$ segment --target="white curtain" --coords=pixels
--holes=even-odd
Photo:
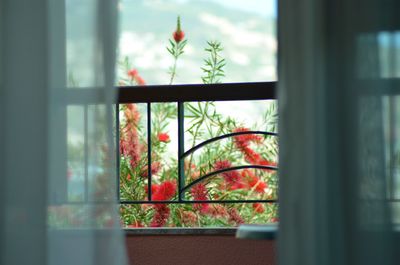
[[[124,240],[119,224],[116,185],[114,106],[116,97],[114,81],[117,33],[117,0],[57,0],[0,0],[0,198],[0,264],[8,265],[31,264],[53,264],[62,265],[73,264],[95,265],[126,264]]]
[[[400,52],[400,20],[398,14],[400,3],[395,0],[307,0],[301,1],[281,0],[279,4],[279,32],[280,54],[279,61],[280,145],[280,213],[278,264],[301,264],[313,265],[336,264],[398,264],[398,248],[394,239],[394,229],[398,207],[399,181],[398,173],[399,161],[397,106],[400,92],[399,78]]]

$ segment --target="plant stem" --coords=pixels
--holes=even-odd
[[[171,72],[171,76],[170,80],[169,85],[173,85],[172,84],[176,75],[176,69],[178,57],[176,56],[174,56],[174,62]]]

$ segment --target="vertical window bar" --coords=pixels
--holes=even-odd
[[[391,95],[389,98],[389,120],[390,118],[389,127],[389,153],[390,151],[389,160],[389,164],[390,186],[390,191],[388,192],[390,195],[390,199],[392,200],[397,199],[395,195],[396,195],[395,177],[396,173],[395,158],[396,157],[395,150],[394,146],[396,146],[396,134],[397,136],[396,125],[397,118],[396,111],[396,105],[395,100]]]
[[[179,196],[178,200],[181,201],[184,199],[184,195],[182,192],[182,190],[185,185],[184,159],[183,155],[184,153],[184,103],[180,101],[178,103],[178,189],[179,193],[178,196]]]
[[[116,115],[115,113],[116,121],[116,154],[117,164],[116,168],[117,172],[116,171],[117,181],[117,188],[116,186],[117,196],[118,202],[120,202],[120,125],[119,108],[119,104],[116,104],[116,109],[115,107]]]
[[[89,140],[88,133],[88,106],[86,103],[84,106],[84,202],[88,202],[89,200],[89,196],[88,195],[89,191],[88,186],[88,176],[89,172],[88,171],[89,163],[88,159],[89,155],[89,147],[88,138]]]
[[[151,102],[148,102],[147,105],[147,142],[148,148],[147,147],[148,156],[147,154],[148,166],[148,200],[151,201],[152,199],[152,192],[151,188],[152,184],[152,159],[151,154],[152,156],[152,150],[151,145],[152,147],[151,134]]]

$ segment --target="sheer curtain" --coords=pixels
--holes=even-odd
[[[281,0],[279,10],[280,57],[279,76],[280,126],[280,199],[279,264],[316,264],[395,264],[397,247],[394,236],[395,221],[399,219],[396,211],[399,189],[398,166],[399,168],[397,104],[399,91],[400,36],[399,1],[385,0],[358,1],[354,0],[311,0],[299,1]]]
[[[126,264],[123,235],[119,227],[116,187],[114,106],[116,96],[114,87],[115,59],[117,35],[117,0],[89,0],[85,1],[67,0],[58,1],[40,0],[0,0],[0,7],[0,147],[0,264],[86,264]]]

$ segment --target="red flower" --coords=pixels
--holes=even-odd
[[[168,134],[166,133],[159,133],[157,136],[158,140],[161,142],[167,143],[170,142],[170,138]]]
[[[169,200],[175,195],[176,191],[176,182],[174,181],[166,181],[158,185],[152,185],[152,190],[153,194],[152,199],[156,201],[162,201]],[[165,225],[168,219],[170,214],[170,210],[168,206],[165,204],[158,204],[153,206],[155,210],[155,213],[153,217],[152,221],[150,225],[152,227],[161,227]]]
[[[131,79],[131,80],[136,82],[136,84],[140,86],[142,85],[146,85],[146,83],[144,79],[139,75],[138,70],[134,69],[130,69],[132,70],[128,70],[127,74]]]
[[[127,121],[127,126],[136,126],[140,119],[140,113],[137,108],[137,105],[135,104],[126,104],[126,108],[124,112],[125,117]],[[132,123],[134,124],[131,124]]]
[[[242,150],[243,153],[246,161],[254,165],[260,164],[259,163],[261,159],[261,155],[259,154],[249,147],[244,147]]]
[[[162,201],[169,200],[175,195],[177,186],[175,181],[166,181],[161,184],[160,184],[158,188],[154,193],[152,197],[153,200],[158,201]]]
[[[152,184],[151,186],[151,190],[152,194],[154,194],[158,191],[159,187],[160,186],[156,184]],[[145,189],[147,195],[148,193],[148,186],[145,186]]]
[[[260,165],[275,167],[277,167],[277,163],[272,161],[269,161],[264,159],[260,161],[259,164]],[[270,172],[274,172],[276,170],[268,169],[263,169],[266,171]]]
[[[198,183],[200,184],[196,184],[191,190],[191,193],[195,201],[204,201],[208,200],[206,186],[202,183]],[[208,210],[209,204],[207,203],[196,203],[193,205],[194,209],[198,210],[202,213],[206,213]]]
[[[137,78],[135,77],[138,76],[138,71],[135,69],[130,69],[132,70],[128,70],[127,75],[133,79]]]
[[[244,187],[243,183],[242,182],[240,174],[235,170],[231,171],[227,171],[222,173],[221,174],[230,187],[231,190],[240,189]],[[214,168],[216,171],[229,168],[232,167],[232,163],[230,161],[226,160],[221,160],[223,161],[218,161],[214,164]]]
[[[265,210],[264,206],[262,205],[264,204],[258,203],[253,203],[252,208],[253,206],[254,211],[258,213],[263,213]]]
[[[139,86],[143,86],[147,84],[146,83],[144,79],[140,76],[137,76],[135,80],[136,82]]]
[[[183,31],[175,31],[173,34],[173,36],[174,40],[178,43],[182,41],[184,39],[185,35]]]
[[[238,135],[234,136],[234,142],[236,146],[244,155],[245,160],[249,163],[255,165],[261,164],[260,163],[262,159],[261,155],[250,148],[250,143],[253,142],[258,144],[262,143],[263,138],[261,136],[254,134],[246,134],[242,135]],[[239,127],[232,131],[235,132],[246,132],[251,131],[247,128]]]
[[[162,164],[160,162],[156,161],[151,164],[151,171],[152,175],[157,174],[160,170],[162,168]],[[148,166],[146,165],[147,166],[143,167],[140,173],[140,176],[144,178],[147,178],[148,176]]]
[[[170,215],[170,211],[169,207],[165,204],[157,204],[159,205],[154,205],[155,211],[150,227],[164,227],[167,222]]]
[[[231,222],[235,223],[236,225],[241,224],[245,223],[244,222],[243,218],[242,218],[237,210],[238,209],[232,208],[228,210],[229,220]]]
[[[180,18],[178,15],[177,22],[177,28],[175,32],[173,33],[173,37],[176,43],[178,43],[182,41],[184,39],[185,35],[183,31],[181,29],[181,25]]]
[[[273,217],[269,220],[273,223],[279,222],[279,219],[277,217]]]
[[[193,226],[197,223],[198,219],[196,214],[190,211],[182,211],[180,215],[182,223],[186,225],[187,226]]]
[[[243,135],[238,135],[234,136],[234,140],[236,145],[242,147],[248,146],[250,142],[254,142],[258,144],[262,143],[263,139],[264,138],[259,135],[255,134],[241,134]],[[240,127],[237,128],[233,130],[234,133],[239,132],[246,132],[250,131],[248,128]]]
[[[210,207],[208,209],[207,214],[208,214],[214,217],[225,217],[229,214],[228,213],[226,209],[223,205],[217,204],[213,204],[215,205],[210,205]]]
[[[140,119],[140,114],[137,109],[136,104],[127,104],[124,113],[126,120],[126,126],[121,130],[120,135],[120,152],[121,154],[130,158],[130,163],[131,167],[136,167],[140,159],[141,154],[140,149],[141,151],[137,129],[137,125]]]
[[[264,193],[266,188],[268,187],[268,185],[256,176],[251,170],[245,169],[242,171],[242,175],[244,179],[246,179],[249,186],[249,188],[253,189],[253,187],[255,191],[260,193]]]
[[[127,176],[127,180],[131,180],[131,176],[128,172]]]

